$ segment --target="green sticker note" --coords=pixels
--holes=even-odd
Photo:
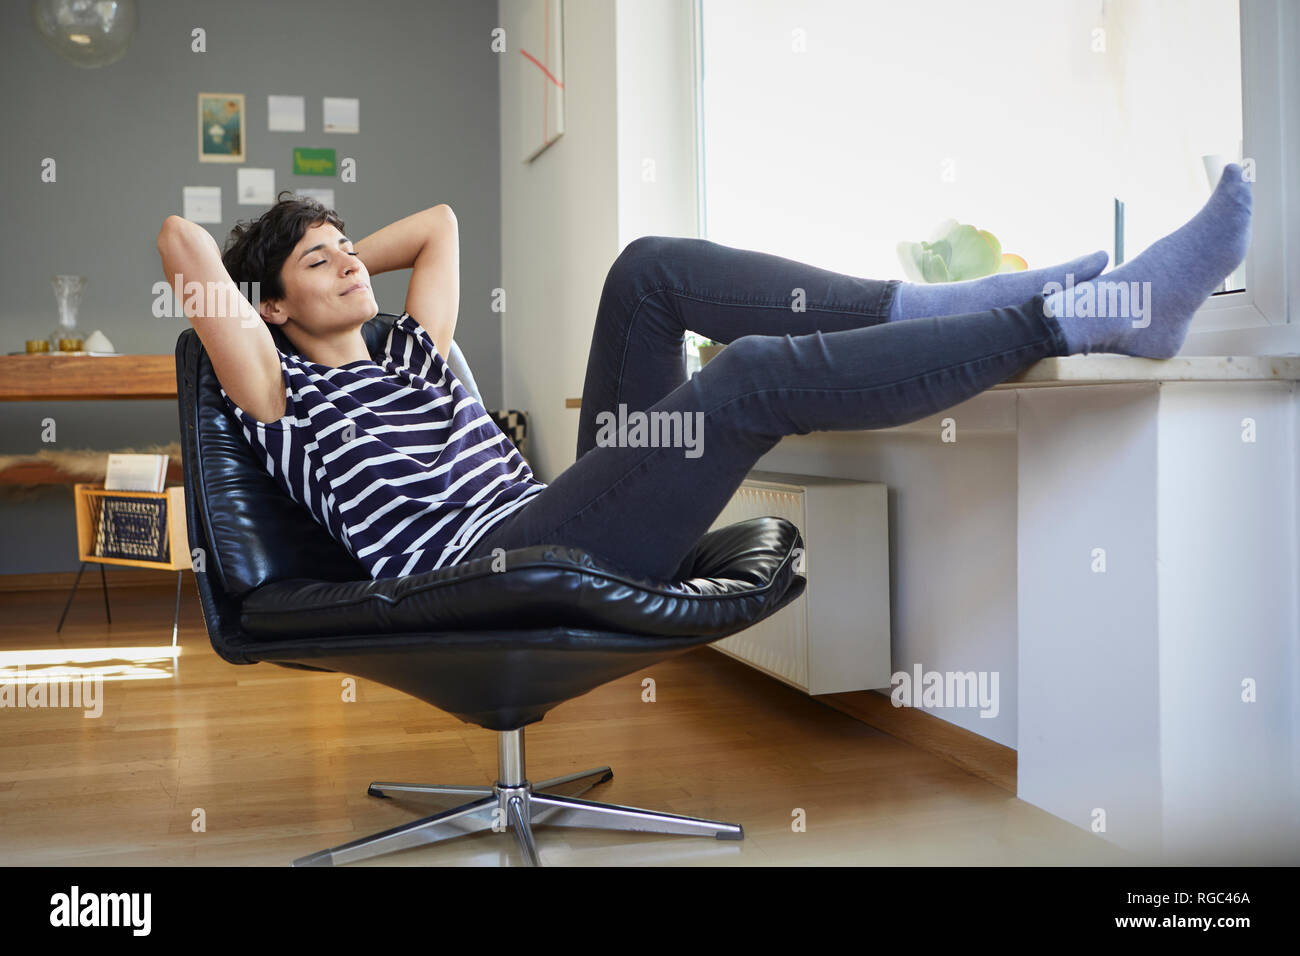
[[[336,152],[334,148],[293,148],[293,175],[310,175],[333,176],[335,172],[335,164]]]

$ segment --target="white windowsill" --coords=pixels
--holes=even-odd
[[[1047,357],[992,389],[1105,384],[1135,382],[1300,380],[1300,356],[1194,356],[1157,360],[1113,354],[1099,354]]]

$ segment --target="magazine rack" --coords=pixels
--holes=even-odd
[[[181,583],[184,570],[192,567],[188,542],[183,485],[172,486],[158,492],[108,490],[97,484],[79,483],[73,485],[80,569],[56,631],[61,629],[87,563],[99,563],[107,621],[111,624],[104,565],[108,564],[177,571],[177,591],[173,623],[172,646],[177,644]]]

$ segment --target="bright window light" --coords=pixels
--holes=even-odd
[[[928,0],[924,4],[880,0],[702,0],[704,235],[717,242],[779,254],[845,273],[875,278],[908,278],[898,257],[898,243],[931,240],[942,222],[953,219],[994,233],[1004,252],[1022,256],[1030,269],[1055,264],[1101,248],[1116,259],[1116,199],[1123,203],[1122,242],[1126,261],[1191,217],[1207,200],[1223,163],[1240,161],[1242,133],[1240,30],[1238,0]],[[1241,270],[1225,283],[1225,290],[1243,288]]]

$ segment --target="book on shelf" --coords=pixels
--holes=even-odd
[[[108,490],[162,492],[165,487],[169,455],[129,454],[109,454],[104,489]]]

